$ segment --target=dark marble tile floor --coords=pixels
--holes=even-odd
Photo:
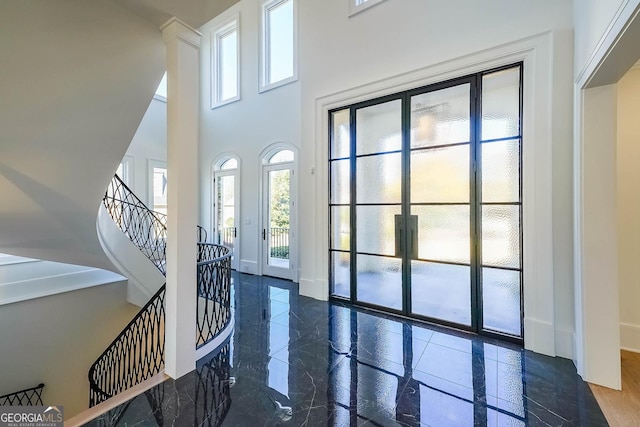
[[[169,380],[91,422],[89,426],[371,426],[607,426],[606,422],[589,388],[576,373],[572,361],[538,355],[512,345],[355,309],[338,304],[322,302],[299,296],[296,285],[282,280],[234,273],[235,329],[228,342],[199,362],[196,370],[176,381]]]

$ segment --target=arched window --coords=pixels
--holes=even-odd
[[[294,161],[294,155],[293,151],[284,149],[276,152],[268,159],[268,163],[271,164],[290,162]]]
[[[238,161],[234,158],[229,158],[227,159],[222,161],[222,162],[219,167],[219,170],[228,170],[237,169],[238,165]]]

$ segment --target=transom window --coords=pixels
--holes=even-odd
[[[219,170],[230,170],[235,169],[238,167],[238,163],[236,159],[232,158],[229,158],[229,159],[225,161],[220,165]]]
[[[260,86],[261,92],[297,80],[297,33],[296,10],[296,0],[271,0],[263,3],[262,23],[261,82]]]
[[[269,164],[275,164],[279,163],[292,162],[294,159],[294,153],[290,150],[280,150],[271,156],[268,161]]]

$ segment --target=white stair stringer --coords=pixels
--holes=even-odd
[[[78,290],[95,286],[124,282],[126,278],[119,274],[109,271],[90,267],[38,260],[32,260],[28,262],[23,260],[19,262],[0,265],[0,306],[14,303]]]
[[[107,256],[111,261],[129,281],[127,289],[127,299],[130,303],[143,307],[165,282],[165,278],[157,268],[129,238],[120,230],[111,217],[102,203],[98,213],[97,222],[98,238]]]

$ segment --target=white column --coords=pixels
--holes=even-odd
[[[196,268],[197,240],[196,233],[197,213],[199,208],[198,187],[199,95],[200,88],[199,71],[199,50],[201,34],[174,17],[173,18],[161,27],[167,50],[167,113],[168,135],[167,141],[168,197],[167,245],[165,325],[165,373],[173,378],[178,378],[195,369],[196,355]]]

